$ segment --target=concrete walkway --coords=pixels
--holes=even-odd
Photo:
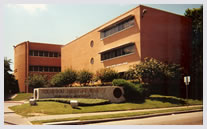
[[[5,101],[4,104],[4,124],[7,125],[32,125],[29,120],[24,117],[23,117],[19,115],[18,115],[8,108],[8,107],[18,105],[20,105],[24,103],[23,101]]]
[[[188,107],[198,107],[202,105],[196,105],[194,106],[185,106],[179,107],[163,108],[152,109],[136,110],[121,111],[105,112],[89,113],[73,114],[57,115],[50,115],[40,116],[28,117],[26,118],[30,121],[45,120],[56,119],[71,118],[77,117],[88,116],[100,115],[115,114],[125,113],[140,112],[151,111],[155,111],[169,109],[185,108]]]

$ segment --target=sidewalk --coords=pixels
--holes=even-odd
[[[16,114],[16,113],[9,109],[8,107],[18,105],[20,105],[24,103],[23,101],[5,101],[4,104],[4,123],[7,125],[32,125],[29,120],[24,117],[21,116]]]
[[[189,107],[198,107],[202,105],[196,105],[194,106],[187,106],[177,107],[163,108],[151,109],[135,110],[121,111],[105,112],[90,113],[74,114],[57,115],[50,115],[40,116],[28,117],[26,118],[30,121],[45,120],[57,119],[70,118],[78,117],[87,116],[103,115],[112,114],[128,113],[137,112],[153,111],[156,111],[168,109],[184,108]]]

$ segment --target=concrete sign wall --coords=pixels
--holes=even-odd
[[[101,99],[105,99],[110,101],[111,102],[117,103],[125,101],[125,99],[123,95],[124,93],[124,91],[122,87],[114,86],[105,86],[103,87],[70,87],[52,88],[35,88],[34,91],[34,97],[35,99],[52,98],[88,98]]]

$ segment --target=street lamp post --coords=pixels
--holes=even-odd
[[[190,82],[190,76],[185,76],[184,78],[184,82],[186,86],[186,99],[188,99],[188,86]]]

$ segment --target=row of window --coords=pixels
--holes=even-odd
[[[47,66],[29,66],[29,71],[34,72],[32,71],[39,72],[61,72],[61,67],[57,67]]]
[[[30,50],[29,53],[30,56],[35,56],[48,57],[59,57],[62,55],[58,52],[54,52],[44,51],[34,50]]]
[[[129,18],[131,19],[128,19],[112,27],[108,29],[103,31],[102,33],[101,31],[101,38],[104,38],[109,36],[117,32],[121,31],[134,25],[134,18]]]
[[[117,48],[117,49],[110,50],[106,52],[101,53],[101,61],[102,61],[113,58],[121,56],[132,53],[135,51],[135,45],[134,44],[130,44],[130,45]]]

